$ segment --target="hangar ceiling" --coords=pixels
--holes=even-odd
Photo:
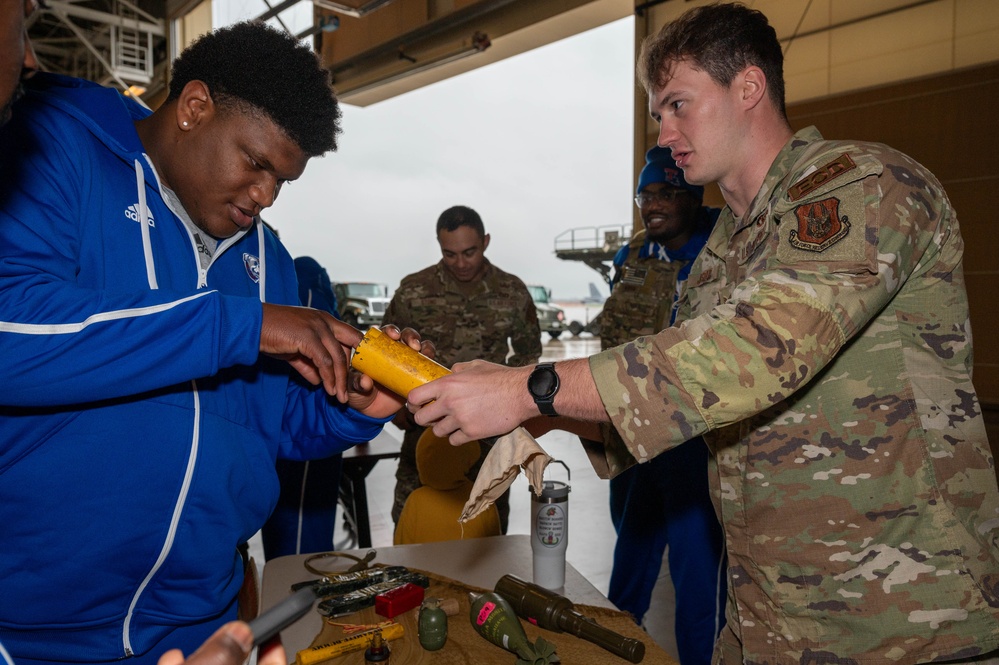
[[[166,60],[168,31],[163,0],[87,0],[79,3],[69,0],[44,0],[40,9],[30,18],[29,29],[36,55],[43,69],[76,76],[141,94],[163,78]]]
[[[331,71],[342,100],[349,104],[367,105],[531,49],[629,15],[635,7],[632,0],[263,0],[258,18],[282,27],[281,14],[293,7],[312,4],[313,26],[295,35],[310,40]],[[46,0],[28,28],[44,69],[86,78],[154,100],[166,84],[168,63],[190,39],[189,16],[201,13],[195,32],[211,29],[211,0]]]
[[[634,0],[396,0],[361,19],[341,18],[336,31],[320,33],[317,39],[317,49],[332,72],[337,90],[345,102],[363,106],[477,68],[630,15],[634,9]]]
[[[635,32],[638,40],[690,7],[709,0],[259,0],[260,18],[283,27],[282,14],[294,7],[312,16],[312,25],[295,35],[310,40],[331,72],[343,102],[365,106],[631,15],[636,15]],[[942,67],[954,69],[999,59],[995,52],[999,27],[999,4],[989,0],[746,0],[748,4],[766,13],[788,50],[788,103],[932,73]],[[212,3],[233,3],[238,0],[45,0],[28,27],[44,69],[79,76],[136,93],[155,105],[166,82],[168,62],[194,37],[212,28]]]

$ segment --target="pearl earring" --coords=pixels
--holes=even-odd
[[[183,121],[182,124],[183,127],[188,127],[189,123],[187,121]]]

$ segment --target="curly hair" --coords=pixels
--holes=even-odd
[[[785,95],[783,72],[783,54],[775,31],[763,13],[738,3],[726,3],[703,6],[689,10],[675,20],[663,26],[657,34],[648,36],[643,43],[637,65],[637,77],[648,93],[663,88],[671,78],[673,66],[678,62],[685,61],[708,74],[719,85],[728,87],[739,72],[751,65],[759,67],[766,77],[769,97],[777,110],[786,118]]]
[[[258,22],[241,22],[209,33],[197,39],[173,62],[168,101],[178,98],[186,85],[193,80],[204,81],[219,107],[237,110],[243,105],[263,113],[272,120],[311,158],[336,149],[342,113],[332,86],[330,72],[322,67],[318,57],[307,47],[300,44],[293,36]]]
[[[462,226],[467,226],[476,231],[479,237],[483,238],[485,235],[484,225],[479,214],[474,210],[466,206],[458,205],[445,210],[439,217],[436,227],[437,234],[444,230],[451,232]]]

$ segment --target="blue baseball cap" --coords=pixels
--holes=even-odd
[[[682,169],[677,166],[669,149],[655,146],[646,152],[646,166],[642,169],[639,179],[636,194],[640,194],[647,185],[655,183],[665,183],[673,187],[684,189],[702,201],[704,188],[700,186],[690,184],[685,181]]]

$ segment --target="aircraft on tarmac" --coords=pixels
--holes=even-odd
[[[573,336],[577,336],[583,332],[588,332],[599,335],[599,312],[608,296],[603,293],[596,284],[591,282],[589,286],[589,296],[576,299],[561,299],[557,301],[557,305],[564,308],[567,316],[575,315],[581,317],[585,321],[571,320],[566,327]]]
[[[607,299],[607,295],[602,294],[595,283],[590,282],[589,287],[590,295],[582,300],[583,303],[602,303]]]
[[[608,295],[603,294],[595,283],[590,282],[589,285],[589,295],[581,298],[569,299],[559,299],[557,302],[562,305],[584,305],[601,304],[607,299]]]

